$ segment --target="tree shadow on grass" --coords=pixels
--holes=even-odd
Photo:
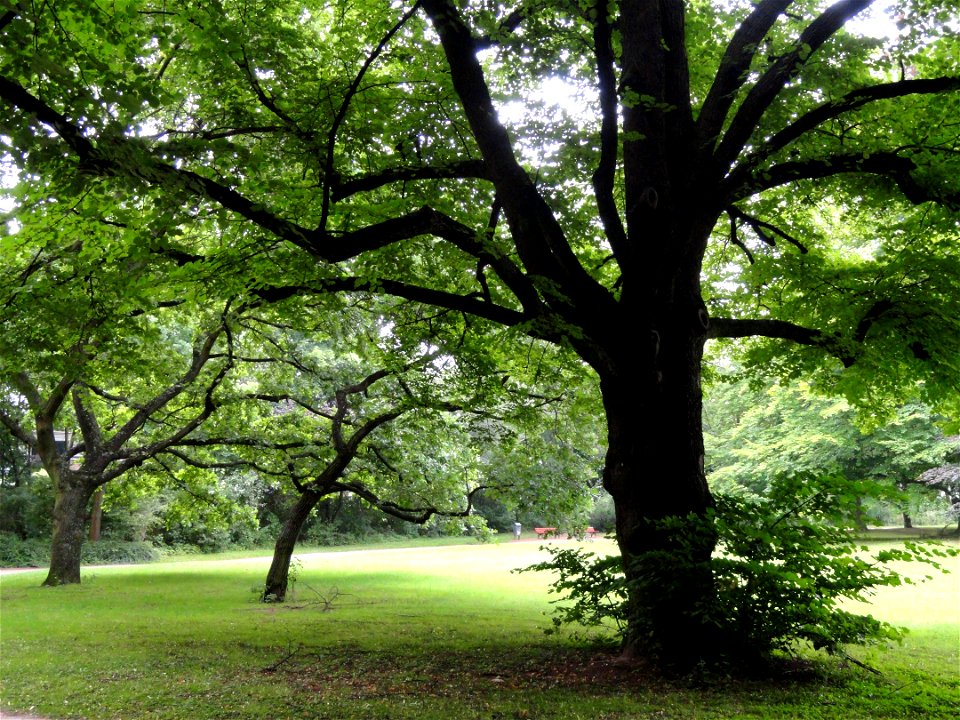
[[[399,653],[358,649],[314,649],[301,645],[285,650],[275,662],[257,671],[312,693],[346,695],[356,699],[412,695],[419,698],[478,697],[494,692],[540,692],[561,689],[597,696],[671,691],[681,688],[708,689],[735,685],[744,691],[761,686],[804,688],[843,683],[843,673],[828,662],[795,658],[782,658],[771,664],[764,675],[746,678],[724,675],[699,673],[682,677],[668,677],[659,673],[654,665],[642,662],[621,663],[617,652],[606,647],[549,646],[472,649],[462,651],[429,649]]]

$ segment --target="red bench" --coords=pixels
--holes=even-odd
[[[541,527],[537,528],[533,528],[539,538],[544,539],[551,537],[559,537],[556,527]],[[592,527],[586,527],[585,532],[586,536],[593,538],[598,532]],[[568,538],[572,535],[568,533]]]

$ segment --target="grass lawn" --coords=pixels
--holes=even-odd
[[[545,637],[548,578],[540,574],[512,574],[508,571],[545,559],[537,541],[501,544],[366,550],[304,555],[298,564],[294,601],[282,606],[264,606],[255,601],[269,562],[267,558],[237,558],[219,562],[200,560],[84,571],[82,586],[40,588],[43,571],[4,576],[0,585],[0,706],[55,718],[125,719],[366,718],[416,719],[739,718],[952,718],[960,717],[960,558],[948,561],[956,573],[921,585],[886,589],[876,597],[872,614],[912,628],[902,648],[855,650],[851,654],[884,672],[879,676],[834,662],[796,665],[796,675],[774,681],[719,681],[698,684],[666,682],[639,669],[616,668],[613,654],[576,644],[569,638]],[[607,540],[589,544],[598,551],[612,550]]]

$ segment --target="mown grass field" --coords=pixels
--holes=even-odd
[[[269,559],[200,560],[84,571],[83,585],[51,589],[39,587],[42,571],[4,576],[0,582],[0,706],[54,718],[125,719],[368,718],[415,719],[604,718],[778,718],[789,719],[955,718],[960,716],[960,559],[947,561],[956,574],[936,577],[924,585],[886,589],[875,598],[872,614],[911,628],[903,647],[851,651],[854,656],[882,671],[879,676],[842,662],[796,663],[792,672],[775,680],[686,682],[665,681],[640,668],[618,668],[611,653],[563,638],[545,636],[548,578],[541,574],[514,574],[509,571],[545,558],[537,542],[338,552],[301,557],[293,603],[268,607],[255,602]],[[595,541],[592,549],[610,551],[607,541]]]

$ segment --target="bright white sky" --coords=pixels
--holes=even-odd
[[[892,39],[896,37],[899,32],[891,12],[891,2],[875,2],[868,10],[846,24],[846,28],[852,32],[872,37]]]
[[[0,155],[0,215],[10,212],[13,207],[13,201],[2,193],[3,188],[13,187],[16,181],[17,175],[15,169],[11,163],[9,163],[3,155]],[[4,136],[0,136],[0,146],[7,144],[10,140]]]

